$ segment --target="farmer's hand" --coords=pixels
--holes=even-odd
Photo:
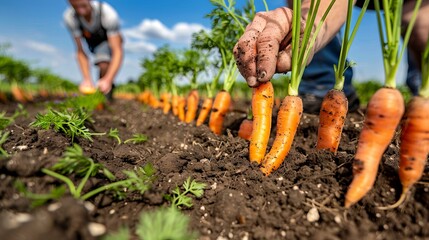
[[[98,80],[97,87],[103,94],[106,94],[110,92],[112,88],[113,80],[113,79],[105,77],[103,77]]]
[[[234,54],[238,68],[250,87],[256,87],[262,82],[266,82],[270,80],[275,73],[281,73],[291,70],[291,56],[292,18],[293,10],[284,6],[271,11],[257,13],[254,19],[247,27],[244,33],[234,47]],[[345,21],[347,12],[347,1],[336,1],[329,13],[327,18],[316,39],[313,49],[309,54],[307,64],[310,62],[315,52],[327,44],[339,30]],[[303,0],[301,9],[302,13],[300,37],[302,39],[305,26],[305,20],[310,4],[310,0]],[[316,29],[316,27],[329,4],[331,0],[322,0],[317,13],[315,24],[312,29],[312,34]],[[288,6],[293,6],[290,2]]]
[[[86,94],[91,92],[95,92],[95,88],[91,80],[90,79],[87,79],[83,80],[79,86],[79,90],[81,93],[85,93]]]
[[[238,68],[250,87],[256,87],[262,82],[269,81],[275,73],[284,72],[291,70],[291,47],[292,9],[286,7],[282,7],[268,12],[263,12],[257,13],[254,19],[247,27],[244,33],[234,47],[234,54]],[[304,20],[301,21],[301,35],[305,26]],[[309,62],[314,52],[310,53]]]

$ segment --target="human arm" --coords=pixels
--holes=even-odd
[[[80,37],[74,37],[74,41],[76,46],[76,56],[78,63],[79,68],[81,72],[83,79],[79,87],[81,89],[87,87],[94,87],[92,81],[90,70],[89,60],[86,54],[83,49],[82,43]]]
[[[101,21],[103,26],[106,30],[108,38],[109,47],[111,51],[111,60],[104,76],[101,77],[98,82],[98,87],[100,91],[106,94],[110,91],[115,78],[122,64],[123,56],[123,44],[122,37],[120,33],[120,22],[119,17],[117,13],[110,5],[106,3],[102,3],[102,17]]]
[[[429,34],[429,1],[422,1],[416,20],[415,24],[411,33],[409,42],[408,47],[411,52],[413,57],[418,65],[419,69],[421,69],[422,54],[424,51]],[[404,1],[402,21],[402,24],[405,28],[409,24],[416,1],[414,0]]]
[[[109,66],[105,75],[99,79],[98,84],[97,84],[100,91],[106,94],[111,90],[114,79],[118,72],[122,64],[123,56],[122,38],[120,34],[115,34],[117,35],[109,36],[108,38],[109,48],[110,46],[112,56],[111,57],[111,61],[109,64]]]
[[[257,13],[254,19],[247,27],[245,32],[239,40],[234,48],[234,54],[238,68],[250,87],[256,87],[261,82],[269,81],[275,73],[289,71],[291,67],[291,39],[292,9],[287,7],[282,7],[271,11]],[[326,45],[339,30],[345,21],[347,12],[347,1],[341,0],[334,3],[318,35],[312,52],[308,62],[310,62],[313,54]],[[314,31],[325,11],[331,2],[331,0],[321,0],[313,30]],[[311,0],[303,0],[302,5],[302,23],[304,26]],[[290,7],[293,4],[289,3]]]

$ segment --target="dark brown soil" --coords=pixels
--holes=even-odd
[[[195,199],[193,208],[181,210],[191,218],[191,228],[199,233],[201,239],[405,239],[429,239],[429,203],[428,168],[421,182],[415,185],[405,204],[396,210],[382,211],[375,207],[393,204],[398,198],[402,188],[397,174],[398,140],[393,141],[384,154],[374,188],[358,203],[346,211],[343,207],[345,190],[352,179],[352,162],[363,117],[362,112],[349,114],[337,155],[315,151],[315,146],[318,120],[317,116],[304,114],[290,154],[280,168],[268,177],[263,176],[258,167],[248,161],[248,142],[236,136],[240,121],[245,118],[245,112],[248,102],[236,102],[225,123],[226,129],[221,136],[213,135],[206,125],[199,127],[181,122],[172,115],[164,115],[161,110],[153,110],[137,102],[117,100],[105,110],[95,112],[93,118],[95,122],[90,126],[92,132],[105,132],[112,128],[117,128],[123,141],[136,133],[144,133],[150,138],[147,142],[139,144],[119,144],[106,136],[94,136],[94,142],[77,138],[77,143],[83,148],[85,155],[104,165],[119,178],[124,176],[122,172],[152,162],[157,170],[157,177],[151,189],[142,196],[132,195],[121,201],[114,200],[109,194],[101,194],[89,201],[92,205],[75,200],[69,196],[34,209],[30,209],[30,201],[18,193],[13,184],[16,179],[21,180],[32,193],[45,193],[62,183],[41,173],[40,169],[56,162],[71,143],[70,139],[52,130],[42,130],[28,127],[37,112],[44,111],[44,103],[25,105],[29,117],[20,117],[6,130],[11,132],[8,141],[2,146],[12,156],[0,161],[0,235],[2,239],[97,239],[88,232],[88,223],[99,223],[107,227],[107,233],[115,232],[122,225],[129,226],[133,231],[140,212],[153,210],[170,204],[163,196],[182,183],[189,176],[207,185],[202,199]],[[307,214],[312,208],[316,208],[321,218],[313,222],[308,221]],[[11,103],[6,105],[0,105],[0,111],[14,112],[16,105]],[[89,183],[92,187],[105,183],[102,178],[94,177]]]

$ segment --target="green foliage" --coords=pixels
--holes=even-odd
[[[9,117],[6,116],[6,112],[0,112],[0,130],[3,130],[12,123],[14,122],[17,117],[21,116],[25,116],[28,114],[26,110],[24,108],[22,104],[18,104],[18,109],[16,110],[15,111],[13,115]]]
[[[31,208],[33,208],[44,205],[47,202],[52,200],[56,200],[60,198],[64,195],[66,189],[64,185],[57,187],[53,188],[49,193],[43,194],[36,194],[29,191],[28,190],[23,182],[16,180],[14,183],[14,187],[22,194],[27,198],[31,200]]]
[[[73,173],[81,177],[85,176],[90,170],[89,176],[95,176],[99,171],[103,172],[106,177],[110,180],[114,180],[115,178],[113,174],[106,168],[100,163],[94,163],[92,159],[84,156],[82,148],[77,144],[73,144],[72,146],[67,148],[63,156],[51,169],[59,173],[68,175]]]
[[[6,132],[0,131],[0,156],[9,156],[9,154],[3,149],[2,145],[6,142],[9,135],[9,132]]]
[[[49,91],[59,91],[63,90],[68,91],[76,91],[78,90],[78,86],[70,81],[52,73],[49,69],[34,69],[33,71],[32,69],[32,74],[35,78],[37,84],[44,89],[48,90]]]
[[[372,81],[360,82],[356,82],[353,84],[356,90],[356,92],[360,100],[361,104],[366,106],[370,99],[374,94],[377,90],[383,87],[383,84],[378,81],[374,80]],[[404,98],[405,102],[407,102],[411,99],[412,95],[408,88],[405,86],[398,86],[398,88],[397,88],[402,94]]]
[[[208,64],[207,55],[203,54],[203,50],[187,49],[182,54],[182,58],[179,62],[182,75],[189,78],[190,80],[192,90],[197,88],[197,77],[201,72],[205,71],[206,67]]]
[[[112,181],[115,179],[114,175],[99,163],[96,163],[90,158],[83,156],[82,149],[76,143],[71,147],[67,148],[63,158],[50,169],[45,168],[41,171],[48,175],[64,182],[67,186],[72,196],[77,199],[86,200],[104,191],[111,191],[113,195],[120,199],[124,198],[129,192],[137,192],[142,194],[149,189],[155,177],[154,175],[155,171],[152,165],[148,164],[143,167],[139,167],[133,171],[124,171],[124,174],[128,177],[125,179],[109,183],[83,194],[82,191],[89,178],[100,172],[110,180]],[[77,176],[84,176],[77,187],[70,178],[60,173],[69,174],[74,174]]]
[[[118,144],[121,144],[122,142],[119,136],[119,132],[117,128],[111,129],[113,128],[111,128],[108,133],[108,137],[112,138],[116,140],[117,140]]]
[[[71,109],[84,109],[88,112],[90,112],[97,108],[100,104],[104,104],[106,100],[105,96],[100,92],[98,90],[97,92],[93,94],[83,95],[79,95],[79,96],[66,99],[64,102],[54,105],[55,108],[60,110],[73,108]]]
[[[31,70],[29,66],[26,62],[14,59],[13,57],[8,56],[4,55],[0,55],[0,77],[4,77],[3,78],[2,80],[6,81],[9,83],[18,82],[20,83],[25,82],[30,78],[31,74]]]
[[[128,82],[130,83],[123,84],[116,86],[115,91],[116,92],[121,92],[132,93],[137,94],[141,92],[140,86],[136,83],[132,82]]]
[[[137,234],[141,240],[150,240],[188,240],[197,239],[197,234],[188,230],[189,222],[189,218],[175,208],[161,208],[154,212],[142,213],[139,222],[137,226]]]
[[[104,237],[103,236],[103,240],[129,240],[130,234],[128,228],[124,227],[121,227],[117,232],[110,234]]]
[[[174,208],[178,208],[184,206],[188,208],[192,207],[193,206],[192,199],[191,197],[187,196],[187,194],[193,194],[196,198],[201,198],[204,193],[204,189],[206,185],[207,184],[197,182],[194,180],[190,181],[192,180],[189,176],[185,182],[184,182],[182,186],[184,190],[182,193],[180,187],[176,186],[176,188],[172,191],[172,195],[166,195],[165,198],[170,201],[171,201],[173,209]]]
[[[189,240],[198,239],[198,234],[192,231],[189,231],[189,217],[174,208],[160,208],[152,212],[142,212],[140,215],[139,221],[136,226],[136,232],[139,240]],[[128,240],[130,236],[128,228],[121,227],[118,232],[109,235],[103,238],[103,240]]]
[[[158,49],[153,55],[152,59],[147,58],[143,59],[141,65],[144,69],[144,73],[139,77],[138,83],[141,89],[145,89],[150,88],[153,93],[157,95],[162,87],[170,87],[170,90],[174,92],[175,91],[174,87],[173,79],[180,74],[180,65],[177,53],[170,49],[169,45],[166,45]]]
[[[45,114],[38,113],[35,121],[30,124],[30,126],[37,127],[44,129],[49,129],[51,128],[55,131],[64,133],[67,137],[71,137],[71,141],[73,142],[76,136],[85,138],[92,141],[92,137],[91,136],[96,134],[91,133],[85,125],[85,121],[90,121],[90,114],[82,108],[77,108],[70,111],[66,110],[58,111],[51,109]]]
[[[128,143],[130,142],[134,144],[142,143],[148,140],[148,137],[146,135],[139,133],[135,134],[134,134],[132,138],[125,140],[124,143]]]

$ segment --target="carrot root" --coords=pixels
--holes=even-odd
[[[327,93],[322,102],[321,108],[319,116],[319,122],[317,143],[316,148],[320,150],[325,149],[330,151],[336,154],[341,138],[342,132],[348,109],[348,101],[343,91],[332,89]]]
[[[409,189],[407,188],[403,188],[401,195],[399,199],[396,203],[393,204],[388,206],[378,207],[379,210],[386,210],[393,209],[398,207],[406,200],[407,194],[409,191]]]
[[[345,197],[345,207],[347,208],[354,204],[364,197],[374,184],[380,161],[385,150],[391,141],[404,112],[404,101],[400,92],[396,89],[383,87],[376,92],[371,98],[368,104],[363,127],[360,134],[357,150],[353,164],[353,178]]]
[[[203,103],[202,108],[197,119],[196,126],[200,126],[201,125],[205,122],[207,117],[209,114],[212,107],[213,101],[213,99],[211,98],[206,98]]]
[[[186,103],[187,109],[185,117],[185,121],[186,123],[190,123],[195,120],[196,115],[197,113],[199,101],[199,94],[197,90],[192,90],[189,94],[188,98],[187,99],[187,105]]]
[[[266,153],[267,145],[269,140],[271,128],[272,115],[272,111],[274,103],[274,91],[273,86],[271,82],[266,82],[253,89],[252,100],[252,108],[253,122],[252,131],[250,139],[249,152],[249,161],[254,162],[261,163]]]
[[[224,119],[225,115],[226,115],[230,108],[231,102],[231,95],[226,91],[222,90],[216,95],[212,108],[209,121],[209,127],[214,134],[220,135],[222,131]]]
[[[262,163],[261,170],[265,175],[269,175],[281,165],[288,154],[290,150],[292,144],[302,115],[303,109],[302,98],[295,96],[286,96],[282,103],[278,114],[277,125],[277,131],[275,139],[273,143],[272,147],[269,152],[265,157]]]
[[[250,141],[253,129],[253,121],[249,119],[244,119],[240,125],[238,132],[238,136],[243,139]]]

